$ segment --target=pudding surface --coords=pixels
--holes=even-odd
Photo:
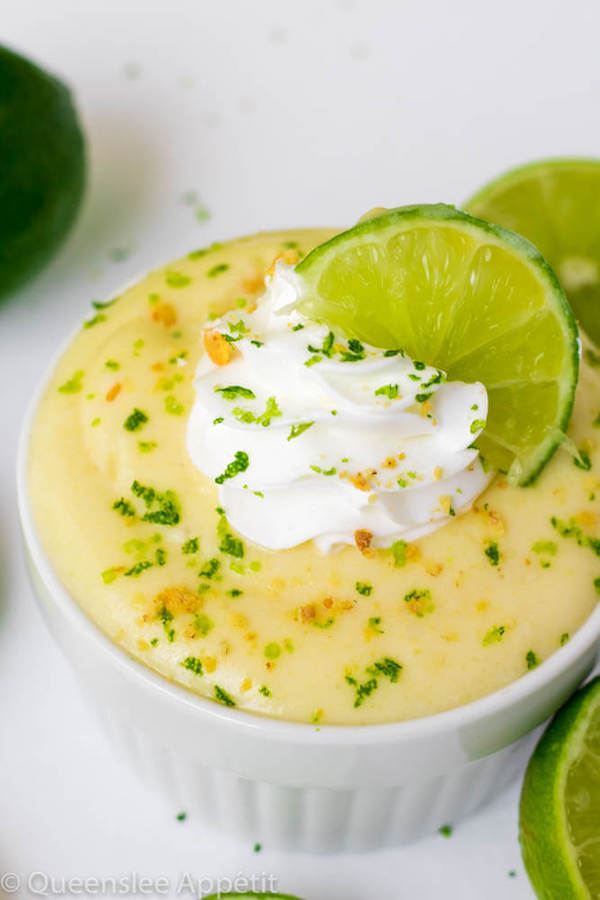
[[[130,655],[171,680],[221,703],[288,720],[329,724],[360,724],[395,721],[428,715],[472,701],[516,680],[560,648],[596,607],[600,591],[600,449],[600,357],[584,351],[569,438],[579,457],[560,449],[533,486],[519,489],[498,475],[472,509],[426,537],[388,549],[347,547],[324,555],[310,542],[291,549],[268,551],[244,539],[230,528],[214,482],[194,467],[186,447],[186,427],[195,397],[193,379],[203,348],[202,333],[208,319],[253,302],[263,292],[265,274],[278,254],[304,254],[333,233],[322,229],[258,235],[198,251],[152,273],[109,304],[98,305],[57,364],[36,415],[31,439],[29,488],[35,521],[52,565],[75,599],[98,626]]]

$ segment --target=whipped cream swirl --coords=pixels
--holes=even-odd
[[[441,526],[469,508],[491,479],[472,444],[486,424],[487,396],[484,385],[449,382],[442,371],[408,358],[402,350],[382,350],[343,336],[302,316],[295,307],[302,294],[302,282],[292,267],[278,261],[265,293],[253,310],[235,310],[209,324],[204,334],[205,353],[198,364],[195,380],[196,395],[187,430],[188,453],[196,466],[219,485],[220,502],[231,525],[247,538],[269,549],[286,549],[312,539],[324,553],[341,543],[383,548],[398,540],[411,541]]]

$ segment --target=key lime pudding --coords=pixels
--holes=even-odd
[[[155,271],[111,301],[97,305],[54,369],[35,417],[30,445],[29,492],[38,531],[57,574],[89,617],[124,651],[171,681],[227,706],[291,721],[331,724],[386,723],[426,716],[468,703],[518,679],[561,648],[596,607],[600,590],[599,490],[600,357],[585,338],[581,362],[576,325],[553,273],[534,248],[521,238],[444,206],[385,212],[340,235],[324,229],[262,234],[208,247]]]

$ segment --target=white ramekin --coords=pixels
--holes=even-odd
[[[252,842],[258,840],[283,849],[317,852],[363,851],[406,842],[464,817],[493,797],[521,771],[531,743],[531,732],[562,704],[594,667],[600,642],[600,606],[567,644],[537,668],[509,686],[473,703],[433,716],[399,723],[363,726],[319,726],[278,721],[218,705],[164,679],[134,659],[107,638],[85,614],[61,582],[46,555],[33,520],[27,486],[29,444],[33,417],[49,375],[40,384],[23,428],[18,455],[18,501],[30,572],[39,603],[51,631],[73,666],[77,679],[120,753],[150,786],[166,792],[175,808],[184,808],[209,823]]]

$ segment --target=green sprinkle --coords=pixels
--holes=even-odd
[[[223,537],[219,546],[219,550],[224,553],[228,554],[237,558],[244,558],[244,547],[243,543],[240,539],[234,538],[231,534],[227,533]]]
[[[310,367],[322,361],[323,357],[319,355],[312,355],[308,360],[304,362],[305,367]]]
[[[216,700],[226,706],[231,707],[235,707],[236,703],[235,702],[228,692],[218,685],[214,685],[214,695]]]
[[[486,420],[480,419],[474,419],[470,426],[470,433],[473,434],[477,433],[479,431],[484,429],[486,425]]]
[[[300,330],[304,329],[305,326],[303,324],[299,323],[292,327],[292,331],[296,332]]]
[[[104,363],[105,367],[111,370],[115,370],[115,371],[120,369],[120,363],[114,360],[108,360]]]
[[[289,435],[287,437],[287,442],[299,436],[315,424],[314,419],[313,421],[302,423],[292,425]]]
[[[570,637],[569,633],[563,633],[560,638],[560,646],[563,646],[569,641]]]
[[[378,682],[376,678],[372,678],[364,682],[359,684],[357,680],[351,676],[347,675],[346,674],[345,679],[347,683],[355,688],[355,693],[354,708],[359,708],[363,703],[365,699],[369,697],[378,686]]]
[[[259,853],[262,849],[262,845],[259,843],[255,843],[253,848],[253,852],[255,853]]]
[[[167,395],[165,398],[165,409],[168,414],[173,415],[179,416],[184,413],[185,409],[184,405],[177,401],[176,397],[173,395]]]
[[[111,508],[116,511],[121,515],[125,517],[134,517],[136,514],[135,510],[131,504],[123,498],[121,498],[114,502]]]
[[[134,408],[133,412],[127,417],[122,426],[127,430],[131,432],[140,430],[149,420],[148,415],[143,411],[137,408]]]
[[[600,577],[596,577],[593,582],[594,587],[597,594],[600,594]]]
[[[448,825],[442,825],[438,830],[440,835],[446,838],[451,838],[453,831],[452,826]]]
[[[173,614],[164,604],[157,613],[157,617],[161,622],[169,643],[173,642],[175,638],[175,629],[168,627],[174,618]]]
[[[403,666],[393,659],[389,657],[385,657],[380,660],[375,662],[366,668],[366,670],[369,675],[386,677],[393,683],[397,683]]]
[[[270,698],[272,695],[271,691],[266,685],[262,685],[259,689],[259,693],[268,698]]]
[[[216,425],[221,423],[224,421],[224,417],[218,417],[213,420],[213,425]]]
[[[194,617],[194,626],[200,633],[202,637],[206,637],[214,627],[214,623],[205,613],[197,613]]]
[[[186,812],[182,812],[178,814],[177,813],[176,820],[181,822],[186,820],[187,816]]]
[[[230,267],[227,263],[222,263],[214,266],[208,270],[207,275],[208,278],[214,278],[223,273],[227,271]]]
[[[271,642],[266,645],[264,649],[264,654],[267,658],[272,660],[278,658],[281,653],[281,648],[279,644],[275,642]]]
[[[193,537],[185,541],[181,548],[181,552],[186,555],[191,554],[196,554],[199,550],[199,537]]]
[[[101,574],[102,579],[105,584],[109,584],[113,582],[122,572],[122,567],[113,566],[103,571]]]
[[[532,649],[527,652],[525,659],[526,659],[527,670],[531,670],[535,668],[539,665],[539,660],[536,654]]]
[[[167,559],[167,553],[165,549],[161,548],[157,548],[155,552],[155,564],[160,567],[165,566]]]
[[[254,561],[250,563],[249,567],[253,572],[257,572],[261,570],[262,568],[262,563],[258,561]]]
[[[158,445],[155,441],[138,441],[138,448],[139,452],[144,453],[148,453],[153,451]]]
[[[99,425],[101,421],[102,420],[98,417],[97,417],[91,421],[91,427],[95,427]]]
[[[483,646],[488,646],[494,643],[499,643],[502,639],[506,631],[506,627],[502,625],[498,626],[494,625],[486,634],[482,640]]]
[[[500,553],[497,542],[489,539],[484,549],[484,554],[488,559],[491,565],[495,567],[499,565],[500,557]]]
[[[183,273],[169,269],[165,274],[165,280],[167,285],[172,288],[183,288],[189,285],[192,281],[191,277]]]
[[[371,584],[359,581],[355,582],[355,588],[358,593],[364,596],[371,596],[373,591],[373,587]]]
[[[367,623],[367,627],[373,631],[379,634],[383,634],[384,630],[379,627],[381,623],[382,619],[378,616],[379,617],[370,617]]]
[[[406,549],[408,544],[403,540],[399,540],[391,544],[390,549],[394,559],[394,567],[404,567],[407,562]]]
[[[419,618],[423,618],[425,614],[433,612],[434,608],[430,589],[413,589],[404,596],[404,600],[408,605],[411,612]]]
[[[177,494],[173,491],[158,492],[154,488],[145,486],[135,480],[131,487],[132,493],[137,497],[143,500],[147,510],[141,520],[157,524],[170,526],[178,524],[180,520],[180,506]]]
[[[146,570],[153,566],[153,563],[147,560],[143,560],[136,563],[128,570],[124,572],[124,575],[128,577],[138,577]]]
[[[107,317],[102,313],[98,313],[91,318],[83,322],[83,327],[86,329],[90,328],[105,321]]]
[[[231,400],[235,399],[236,397],[240,397],[248,399],[255,399],[255,395],[252,390],[238,385],[231,385],[224,387],[214,387],[214,393],[221,393],[224,399]]]
[[[152,647],[156,647],[157,646],[159,642],[158,637],[157,639],[156,637],[151,639],[150,643]]]
[[[74,373],[72,377],[62,384],[58,389],[59,392],[65,394],[71,394],[80,393],[83,388],[83,384],[84,370],[79,370]]]
[[[426,368],[426,364],[424,362],[420,361],[414,361],[414,368],[420,371],[424,370]]]
[[[203,675],[203,667],[200,658],[191,656],[188,656],[184,661],[180,663],[181,666],[196,675],[201,676]]]
[[[384,351],[383,356],[385,358],[396,357],[394,356],[400,355],[404,356],[404,352],[400,349],[389,349]]]
[[[391,400],[397,398],[399,394],[399,384],[388,384],[377,388],[374,392],[376,396],[386,396]]]
[[[335,618],[329,617],[328,619],[322,622],[316,621],[313,622],[313,626],[322,629],[327,629],[335,624]]]
[[[217,558],[211,558],[203,565],[199,572],[199,576],[205,578],[212,579],[219,569],[221,564]]]
[[[249,465],[249,459],[248,454],[243,451],[237,451],[235,454],[234,460],[228,464],[224,472],[215,479],[216,484],[223,484],[225,480],[235,477],[238,474],[247,470]]]

